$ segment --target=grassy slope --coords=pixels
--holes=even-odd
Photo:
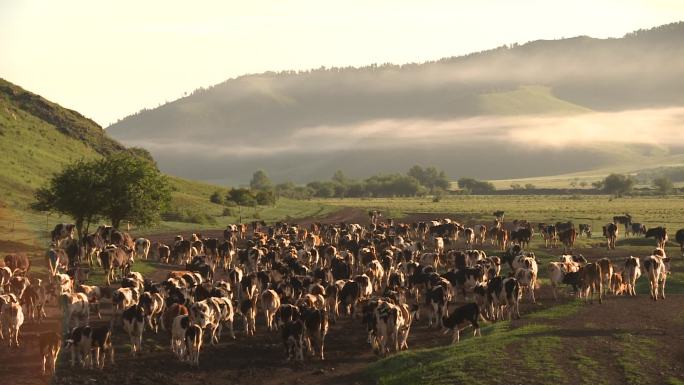
[[[480,111],[484,114],[495,115],[541,114],[552,113],[562,114],[563,113],[575,113],[590,112],[591,110],[581,106],[559,99],[552,94],[550,87],[538,86],[522,86],[515,90],[511,91],[481,94],[477,97]]]
[[[29,210],[28,205],[33,201],[33,192],[67,164],[80,159],[93,159],[123,147],[105,135],[100,127],[90,120],[73,111],[61,107],[0,78],[0,154],[0,206],[0,252],[10,252],[23,251],[39,253],[47,246],[47,232],[56,223],[69,220],[54,215],[47,217]],[[203,213],[214,220],[211,224],[201,224],[174,222],[163,222],[153,230],[184,229],[222,226],[239,220],[239,212],[235,208],[233,216],[222,216],[223,206],[210,203],[209,196],[220,187],[170,176],[171,183],[175,189],[173,193],[173,206],[189,212]],[[302,201],[281,200],[276,207],[259,207],[256,211],[252,208],[242,210],[242,219],[246,221],[258,218],[273,221],[288,217],[324,215],[332,209]]]

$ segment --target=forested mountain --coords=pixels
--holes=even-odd
[[[557,40],[542,40],[419,64],[373,65],[361,68],[324,68],[308,71],[254,74],[238,77],[151,110],[143,110],[108,127],[109,134],[125,143],[149,149],[163,170],[180,176],[233,183],[245,183],[253,170],[264,167],[276,180],[306,181],[329,176],[338,168],[355,177],[404,170],[416,163],[437,165],[454,178],[466,175],[482,178],[525,177],[577,171],[632,159],[640,162],[650,154],[670,155],[669,142],[656,131],[647,145],[620,142],[609,145],[625,124],[630,131],[672,129],[682,125],[680,107],[684,107],[684,22],[630,33],[621,38],[599,39],[584,36]],[[592,143],[573,141],[571,130],[589,128],[604,132]],[[634,116],[645,116],[641,126],[635,126]]]

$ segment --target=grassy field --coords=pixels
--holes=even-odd
[[[399,218],[410,213],[431,213],[448,214],[451,218],[476,221],[480,223],[490,223],[493,219],[492,213],[497,210],[504,210],[508,221],[516,219],[524,219],[536,222],[551,222],[571,220],[576,223],[591,223],[595,230],[600,232],[600,227],[612,220],[612,216],[624,213],[631,214],[634,222],[644,223],[648,226],[664,225],[673,230],[684,227],[684,196],[658,197],[643,197],[612,199],[608,196],[534,196],[530,195],[512,196],[447,196],[439,202],[433,202],[431,198],[328,199],[311,201],[315,204],[342,207],[353,207],[365,210],[372,209],[382,210],[385,216]]]

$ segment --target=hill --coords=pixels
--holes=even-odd
[[[354,177],[362,177],[378,172],[403,171],[413,163],[432,163],[444,168],[451,177],[468,176],[500,179],[562,174],[614,165],[616,150],[574,141],[565,118],[571,116],[574,127],[617,130],[623,126],[623,111],[643,111],[648,129],[660,128],[660,120],[674,116],[671,108],[684,106],[684,23],[675,23],[647,30],[640,30],[620,38],[598,39],[584,36],[557,40],[542,40],[419,64],[375,65],[359,68],[337,68],[245,75],[206,89],[199,89],[187,97],[129,116],[107,128],[109,134],[125,143],[149,148],[163,170],[180,176],[222,183],[245,183],[254,169],[263,167],[278,181],[289,179],[300,182],[329,177],[337,167]],[[485,152],[491,159],[473,166],[468,160]],[[658,152],[663,143],[650,142]],[[626,123],[635,124],[631,116]]]

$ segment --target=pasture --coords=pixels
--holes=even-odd
[[[534,235],[529,249],[537,255],[540,282],[535,305],[523,296],[520,319],[482,323],[482,337],[472,337],[472,328],[465,329],[458,344],[451,345],[451,336],[443,334],[440,328],[428,328],[425,314],[413,321],[408,341],[409,350],[381,358],[374,354],[367,341],[366,326],[358,319],[343,318],[330,328],[326,341],[326,361],[306,357],[303,363],[286,362],[279,332],[267,332],[262,311],[258,311],[255,336],[246,336],[243,330],[243,320],[237,316],[235,323],[237,339],[232,341],[225,334],[217,346],[203,345],[199,369],[178,361],[169,350],[169,331],[154,334],[146,329],[143,337],[143,355],[131,358],[128,337],[119,325],[114,328],[113,336],[117,364],[102,371],[69,367],[68,352],[62,352],[55,377],[40,376],[35,333],[59,326],[58,309],[52,303],[48,310],[48,320],[40,325],[28,322],[23,329],[23,346],[18,351],[0,345],[0,378],[12,378],[12,384],[159,384],[420,384],[471,383],[493,384],[505,382],[531,384],[680,384],[684,379],[684,343],[680,332],[684,325],[684,260],[673,242],[668,243],[666,251],[673,258],[672,273],[668,276],[665,301],[653,302],[648,296],[648,280],[643,276],[637,283],[637,297],[607,295],[603,304],[586,304],[565,290],[557,302],[552,298],[546,265],[562,254],[562,247],[546,249],[540,235]],[[618,266],[629,255],[644,257],[654,249],[653,240],[619,235],[616,250],[606,250],[600,227],[618,214],[630,213],[635,221],[651,226],[667,225],[672,240],[677,229],[684,228],[684,201],[683,197],[610,199],[606,197],[538,196],[451,196],[434,203],[428,198],[364,199],[325,199],[284,202],[262,212],[268,224],[280,219],[307,224],[316,221],[327,223],[368,223],[367,209],[383,210],[383,219],[395,218],[402,223],[449,217],[465,224],[491,224],[494,210],[505,210],[507,222],[517,219],[551,223],[568,220],[594,225],[593,238],[579,237],[575,251],[591,261],[607,256]],[[15,243],[7,243],[4,248],[27,244],[32,246],[18,251],[32,255],[36,274],[46,273],[41,247],[47,243],[40,217],[34,216],[27,223],[17,222]],[[224,224],[198,225],[183,223],[163,223],[158,229],[132,229],[134,237],[143,236],[170,244],[177,233],[201,232],[204,236],[221,238]],[[168,272],[182,267],[151,261],[137,261],[132,269],[155,281],[164,280]],[[111,306],[104,299],[102,321],[91,316],[92,325],[106,324],[111,316]],[[103,284],[103,272],[96,267],[90,276],[89,284]],[[502,255],[501,251],[487,243],[482,248],[489,255]],[[459,297],[449,305],[451,310],[465,302]],[[464,249],[462,240],[446,248]],[[226,279],[226,273],[219,268],[216,279]],[[501,275],[508,275],[509,267],[504,265]]]

